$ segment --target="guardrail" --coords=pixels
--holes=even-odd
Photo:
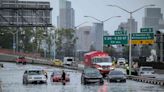
[[[150,78],[139,76],[127,76],[128,79],[135,81],[147,83],[153,84],[160,85],[164,86],[164,80],[162,80],[154,78]]]
[[[84,70],[84,66],[80,64],[79,64],[76,66],[65,66],[67,65],[59,66],[55,66],[52,61],[52,60],[41,59],[37,58],[26,57],[27,61],[27,63],[32,64],[36,64],[47,65],[56,67],[60,68],[64,68],[76,70],[80,70],[80,72],[83,68]],[[4,54],[0,53],[0,61],[3,62],[10,62],[17,63],[15,61],[18,56],[16,55]]]

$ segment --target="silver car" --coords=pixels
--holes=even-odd
[[[40,69],[29,69],[31,70],[26,70],[23,75],[23,84],[34,83],[47,83],[47,78],[45,74],[45,71]]]
[[[155,78],[154,70],[153,67],[147,66],[141,66],[139,69],[138,75],[144,77]]]

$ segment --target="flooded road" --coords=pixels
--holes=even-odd
[[[81,76],[81,73],[77,71],[73,70],[67,70],[69,69],[64,70],[70,75],[70,83],[65,84],[67,85],[63,85],[60,83],[52,83],[50,80],[50,76],[53,70],[61,70],[61,69],[48,66],[44,66],[28,65],[18,65],[14,63],[4,63],[4,68],[0,68],[0,79],[2,82],[2,92],[164,92],[164,86],[155,85],[138,82],[129,80],[128,79],[126,83],[110,83],[105,80],[105,81],[104,85],[91,84],[87,85],[82,85],[80,80]],[[35,68],[46,69],[48,72],[48,83],[46,84],[33,84],[23,85],[22,81],[22,77],[25,70],[28,69],[32,69]]]

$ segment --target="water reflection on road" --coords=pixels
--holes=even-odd
[[[22,77],[24,70],[34,68],[42,68],[47,70],[48,72],[49,78],[51,73],[54,69],[57,70],[62,70],[57,68],[44,66],[28,65],[22,66],[24,65],[17,65],[13,63],[4,63],[5,68],[1,69],[0,70],[0,79],[2,82],[2,91],[5,92],[164,92],[164,87],[162,86],[149,84],[138,82],[127,80],[127,82],[125,83],[108,83],[105,79],[105,81],[104,85],[93,84],[83,85],[81,83],[80,79],[81,73],[71,70],[65,70],[70,76],[70,83],[65,84],[67,85],[63,85],[60,83],[54,83],[50,82],[50,79],[48,79],[48,83],[46,84],[35,84],[23,85],[22,82]]]

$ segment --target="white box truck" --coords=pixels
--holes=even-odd
[[[63,64],[65,65],[67,65],[71,66],[74,62],[74,57],[64,57]]]

